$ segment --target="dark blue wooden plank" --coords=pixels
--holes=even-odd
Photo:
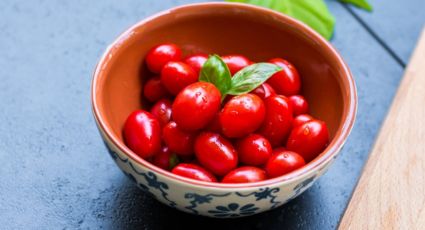
[[[364,11],[355,7],[350,6],[350,9],[384,42],[402,61],[405,65],[407,63],[420,33],[425,25],[425,0],[410,0],[406,1],[394,0],[369,0],[375,10],[371,13]]]
[[[131,228],[154,229],[215,226],[222,229],[275,229],[331,229],[336,226],[354,187],[371,145],[397,86],[403,70],[392,58],[338,2],[329,2],[331,10],[337,17],[336,34],[332,42],[341,52],[351,67],[357,81],[359,93],[359,111],[356,125],[342,153],[328,173],[303,195],[285,206],[274,211],[244,219],[232,220],[217,220],[197,217],[175,211],[158,203],[131,184],[110,160],[95,126],[90,109],[89,94],[91,74],[97,60],[105,48],[124,28],[149,15],[172,6],[196,1],[180,0],[162,0],[90,1],[48,1],[2,0],[0,10],[0,103],[1,107],[0,118],[0,175],[2,179],[0,186],[0,227],[6,229],[115,228]]]

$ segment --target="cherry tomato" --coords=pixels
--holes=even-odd
[[[198,78],[195,72],[191,67],[186,64],[182,62],[168,62],[163,68],[161,72],[161,82],[170,93],[176,96],[182,89],[191,84],[197,82]]]
[[[301,86],[301,81],[298,72],[294,66],[286,60],[279,58],[275,58],[268,61],[271,63],[280,66],[282,70],[274,74],[267,82],[272,86],[276,93],[288,96],[294,95],[299,93]]]
[[[150,79],[145,83],[143,91],[143,94],[146,99],[151,102],[155,102],[159,100],[168,96],[168,92],[161,82],[159,77],[155,77]]]
[[[175,166],[177,165],[179,161],[177,156],[175,155],[177,154],[172,153],[167,146],[163,146],[165,147],[162,147],[161,151],[153,157],[153,164],[165,170],[170,170]]]
[[[179,156],[179,158],[180,162],[185,163],[193,163],[199,165],[201,165],[197,162],[195,162],[196,158],[195,159],[194,153],[193,155],[183,156]]]
[[[248,165],[257,166],[264,165],[270,157],[272,153],[272,147],[270,143],[267,139],[260,135],[256,134],[250,134],[250,135],[238,141],[236,145],[237,150],[239,159],[241,163]]]
[[[195,134],[181,130],[178,126],[174,121],[170,121],[163,129],[163,139],[166,144],[172,152],[174,152],[180,156],[189,156],[193,154],[193,150],[194,140],[196,136]]]
[[[329,140],[329,133],[326,125],[323,121],[315,120],[311,120],[301,125],[296,127],[292,130],[287,142],[287,149],[298,153],[308,162],[312,160],[324,150],[328,144]]]
[[[251,92],[251,93],[255,94],[260,97],[260,98],[264,100],[266,98],[273,95],[277,95],[276,94],[274,90],[269,84],[265,83],[264,83],[258,87]]]
[[[231,171],[222,179],[222,183],[246,183],[262,181],[266,179],[267,179],[266,172],[263,170],[259,168],[250,166],[244,166],[235,169]]]
[[[227,104],[231,99],[235,97],[234,95],[226,95],[223,101],[222,102],[223,105]]]
[[[294,116],[301,115],[299,114],[304,114],[308,113],[308,103],[306,99],[303,96],[299,95],[292,95],[294,96],[290,96],[289,99],[291,103],[293,111]]]
[[[266,115],[262,126],[259,131],[259,133],[269,140],[273,147],[282,145],[288,136],[290,132],[292,125],[293,118],[291,105],[290,104],[289,99],[284,96],[280,95],[274,95],[276,96],[271,96],[265,99],[264,101],[266,109]]]
[[[295,152],[289,151],[283,149],[277,148],[279,149],[274,150],[272,155],[268,161],[265,168],[267,174],[269,178],[272,178],[284,175],[304,166],[306,164],[305,163],[304,159],[300,155]]]
[[[265,115],[265,107],[263,102],[260,97],[254,94],[245,94],[236,96],[229,100],[225,105],[219,115],[219,118],[222,129],[222,133],[226,136],[231,138],[242,137],[251,133],[258,129],[261,125],[264,119]]]
[[[208,55],[204,54],[194,54],[196,55],[192,55],[185,58],[184,62],[190,66],[195,72],[198,77],[200,72],[200,71],[202,68],[203,64],[207,61],[208,57]]]
[[[247,58],[241,55],[225,55],[227,56],[222,56],[222,60],[225,62],[228,67],[230,71],[232,76],[240,70],[250,65],[251,63],[251,61]]]
[[[217,182],[217,180],[214,175],[209,172],[203,168],[197,165],[188,163],[180,163],[175,167],[173,168],[172,173],[188,178],[208,182]]]
[[[207,125],[206,130],[211,132],[220,133],[221,131],[221,127],[219,119],[219,114],[217,113],[214,117],[212,121]]]
[[[158,101],[157,101],[151,109],[150,111],[152,115],[153,115],[157,118],[160,123],[161,127],[165,126],[170,120],[171,118],[171,114],[172,110],[171,105],[171,101],[167,99],[163,99]]]
[[[130,114],[125,123],[123,133],[125,141],[128,147],[138,155],[143,158],[146,159],[153,156],[160,151],[161,145],[161,130],[159,121],[150,113],[142,110],[137,110]]]
[[[172,117],[175,122],[183,129],[188,130],[197,130],[205,127],[213,120],[220,108],[221,98],[220,92],[213,84],[205,82],[197,82],[188,86],[179,93],[176,97],[172,107]]]
[[[203,132],[196,138],[195,143],[195,154],[198,160],[205,168],[209,170],[216,175],[221,176],[225,175],[236,167],[238,163],[238,156],[236,151],[230,142],[220,135],[215,133],[209,132]]]
[[[153,47],[148,53],[146,57],[146,62],[149,70],[154,73],[160,73],[164,65],[171,61],[177,61],[181,60],[182,52],[178,46],[170,43],[171,44],[163,44]]]
[[[186,161],[192,164],[201,165],[197,159],[195,158],[189,161]]]
[[[305,123],[309,121],[314,119],[311,115],[305,114],[301,114],[297,116],[296,116],[293,121],[293,127],[296,127]]]

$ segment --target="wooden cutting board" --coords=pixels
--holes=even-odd
[[[381,229],[425,229],[425,30],[424,30],[404,75],[397,93],[379,134],[347,209],[340,223],[339,229],[359,229],[363,230],[370,229],[376,230]]]

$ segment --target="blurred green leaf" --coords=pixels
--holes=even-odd
[[[342,2],[351,4],[363,9],[364,9],[368,11],[372,11],[373,9],[373,7],[369,4],[367,0],[339,0]]]
[[[335,20],[333,16],[329,11],[326,5],[323,0],[226,0],[229,2],[236,2],[247,3],[264,7],[272,9],[280,12],[290,16],[299,20],[305,23],[311,27],[319,33],[324,37],[329,40],[332,36],[334,28]]]
[[[330,13],[324,1],[322,0],[225,0],[231,2],[247,3],[272,9],[280,12],[290,16],[299,20],[305,23],[311,27],[319,33],[324,37],[329,40],[332,36],[334,29],[335,20],[334,16]],[[340,2],[351,4],[368,11],[372,11],[372,7],[367,0],[339,0]]]

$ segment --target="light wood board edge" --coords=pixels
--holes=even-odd
[[[407,68],[392,105],[377,138],[361,177],[340,223],[339,229],[371,229],[375,230],[382,229],[425,229],[425,29],[424,29]]]

